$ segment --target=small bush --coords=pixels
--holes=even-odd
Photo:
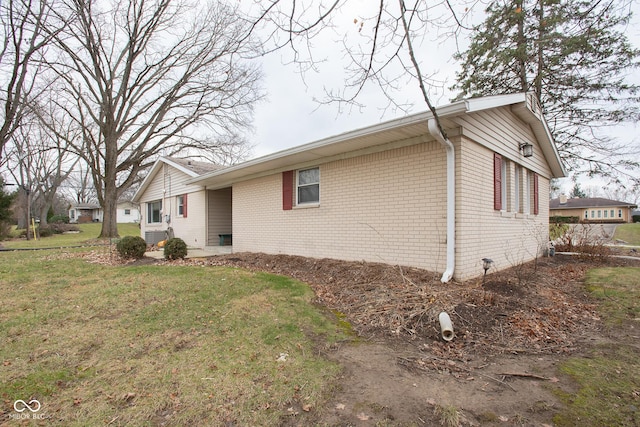
[[[164,255],[165,259],[173,260],[178,259],[182,259],[186,257],[187,253],[187,245],[182,239],[178,238],[172,238],[167,240],[164,248]]]
[[[41,238],[44,237],[49,237],[53,235],[54,234],[54,230],[50,227],[46,226],[39,226],[38,229],[38,234]]]
[[[125,236],[117,243],[116,248],[121,257],[139,259],[143,257],[146,251],[147,247],[145,240],[139,236]]]
[[[68,216],[64,215],[53,215],[52,217],[48,219],[49,224],[62,223],[68,224],[70,220]]]
[[[640,223],[640,215],[633,215],[632,218],[633,223]]]
[[[552,224],[576,224],[580,222],[580,218],[577,216],[560,216],[556,215],[554,216],[550,216],[548,221]]]

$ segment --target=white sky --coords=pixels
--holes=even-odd
[[[339,53],[341,35],[334,35],[316,44],[319,59],[325,55],[329,58],[320,74],[306,73],[304,83],[293,65],[283,65],[283,53],[277,52],[265,58],[263,66],[264,84],[268,93],[268,99],[257,106],[254,124],[255,134],[248,136],[254,144],[253,157],[257,157],[388,120],[405,115],[403,111],[396,111],[390,108],[384,109],[389,104],[376,86],[370,85],[359,100],[367,106],[362,110],[352,109],[340,112],[338,105],[319,105],[313,98],[322,98],[324,85],[330,88],[339,88],[343,81]],[[455,50],[454,40],[450,39],[446,42],[425,40],[419,50],[422,55],[423,74],[435,74],[438,79],[446,82],[445,87],[453,85],[458,67],[451,57]],[[428,106],[420,98],[418,84],[414,79],[407,85],[406,90],[400,97],[416,96],[412,112],[426,111]],[[628,124],[614,133],[640,147],[640,140],[637,136],[638,125]],[[636,45],[640,45],[640,9],[629,27],[628,36]],[[431,98],[436,105],[446,105],[455,94],[447,90],[441,90]],[[341,31],[354,33],[353,19],[358,16],[358,12],[346,11],[342,19],[346,27]],[[374,4],[370,1],[354,0],[355,10],[371,10],[364,5]],[[574,184],[567,178],[564,186],[568,192]],[[582,187],[590,185],[590,181],[583,181]],[[640,75],[634,75],[633,80],[640,81]],[[467,42],[463,36],[459,41]]]

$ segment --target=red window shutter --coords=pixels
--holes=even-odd
[[[293,185],[294,171],[284,171],[282,174],[282,198],[283,210],[291,210],[293,206]]]
[[[501,210],[502,208],[502,158],[500,154],[494,153],[494,210]]]
[[[533,188],[534,204],[534,215],[538,215],[539,213],[539,192],[538,179],[539,177],[537,173],[534,173],[534,178],[533,182],[534,190]]]
[[[184,194],[183,197],[183,217],[186,218],[187,218],[187,194]]]

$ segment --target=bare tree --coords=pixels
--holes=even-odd
[[[37,85],[39,55],[52,39],[56,32],[48,32],[43,28],[51,18],[51,0],[7,0],[0,2],[0,23],[2,27],[0,51],[0,102],[2,106],[0,122],[0,160],[3,156],[5,146],[20,125],[26,107],[30,101],[38,96],[39,92]]]
[[[29,120],[23,120],[20,127],[15,131],[8,145],[7,156],[8,169],[22,190],[26,193],[29,215],[39,218],[41,225],[47,225],[47,213],[53,205],[60,187],[72,171],[79,158],[66,150],[65,139],[59,138],[53,133],[48,131],[45,126],[31,114]],[[71,138],[67,134],[65,138]]]
[[[461,0],[454,5],[448,0],[429,2],[422,0],[380,0],[366,3],[347,0],[274,0],[266,1],[254,0],[251,10],[256,30],[264,34],[265,52],[288,51],[291,64],[297,66],[304,79],[307,73],[321,70],[328,58],[318,56],[317,44],[330,42],[342,47],[344,80],[339,87],[325,88],[324,97],[317,99],[321,104],[337,104],[340,112],[346,108],[361,108],[366,106],[366,96],[370,89],[378,89],[388,101],[385,110],[389,108],[406,112],[412,108],[415,102],[423,102],[433,114],[441,133],[446,137],[446,133],[440,124],[434,101],[443,96],[446,89],[446,82],[434,78],[437,72],[431,60],[433,52],[423,48],[429,43],[459,37],[463,30],[471,30],[465,24],[477,0]],[[348,19],[354,25],[345,31],[338,28]],[[406,97],[407,87],[414,88],[412,96]]]
[[[68,141],[71,147],[88,164],[95,186],[98,200],[105,211],[101,237],[117,236],[116,205],[118,198],[160,154],[171,155],[186,149],[216,150],[206,143],[214,139],[211,135],[222,135],[243,129],[250,123],[253,104],[262,97],[259,86],[260,72],[242,58],[253,53],[256,49],[248,22],[241,19],[236,8],[218,2],[202,7],[186,2],[173,3],[167,0],[98,1],[92,0],[66,0],[60,12],[62,31],[56,37],[56,45],[60,51],[60,57],[48,61],[61,83],[55,86],[56,95],[51,101],[59,112],[72,118],[83,131],[82,138]],[[77,16],[70,22],[62,22],[63,16]]]

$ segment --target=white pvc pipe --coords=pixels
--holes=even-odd
[[[449,315],[445,312],[441,312],[439,315],[439,320],[441,328],[441,336],[445,341],[449,341],[453,340],[454,336],[453,326]]]
[[[453,144],[449,140],[444,138],[437,125],[435,119],[428,119],[428,125],[429,131],[440,144],[444,146],[446,150],[447,166],[447,182],[446,186],[447,198],[447,236],[446,240],[447,246],[447,252],[446,269],[441,278],[441,283],[447,283],[452,279],[455,267],[455,152]]]

